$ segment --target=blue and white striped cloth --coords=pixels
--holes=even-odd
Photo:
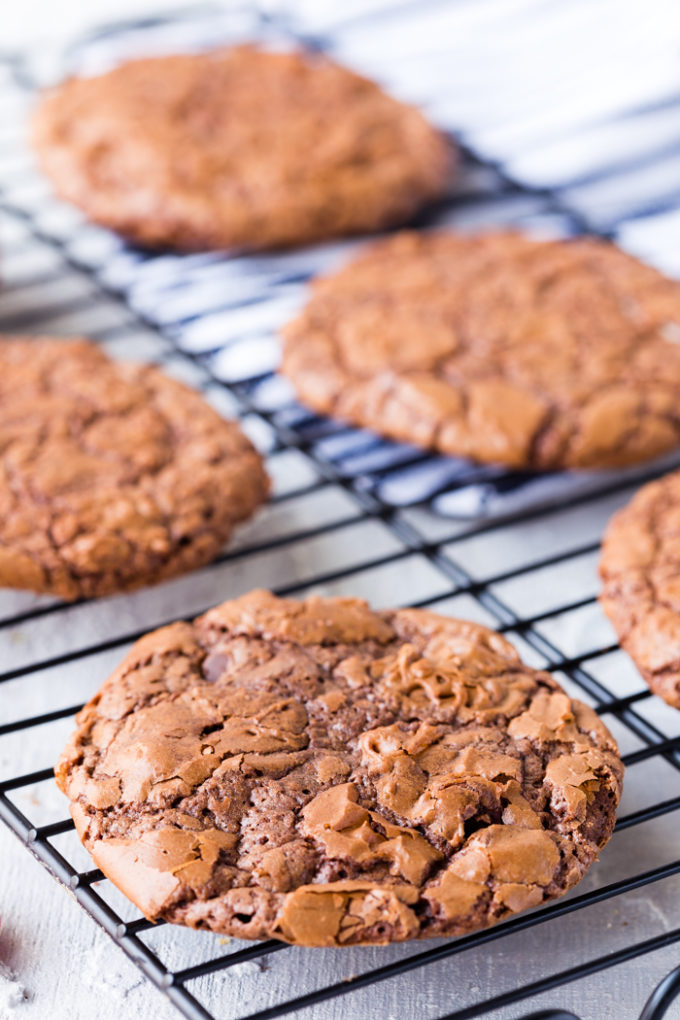
[[[680,7],[671,0],[650,0],[644,4],[616,0],[484,0],[347,0],[341,5],[311,0],[225,8],[208,5],[159,23],[120,26],[75,43],[66,54],[35,53],[24,63],[24,73],[40,84],[71,72],[96,73],[130,56],[198,48],[258,36],[276,44],[300,37],[326,49],[333,57],[382,82],[394,95],[419,104],[436,123],[456,136],[472,154],[461,185],[433,223],[463,230],[503,223],[550,236],[597,230],[669,274],[680,274]],[[46,235],[63,239],[72,258],[92,271],[108,287],[123,293],[132,308],[171,337],[182,350],[201,359],[218,379],[247,388],[249,400],[312,443],[316,453],[357,486],[395,507],[426,501],[440,514],[467,517],[503,515],[604,489],[620,472],[556,474],[532,477],[437,456],[317,417],[296,404],[288,384],[275,374],[279,358],[278,328],[303,304],[308,278],[343,263],[360,242],[333,243],[281,254],[245,256],[216,254],[147,256],[126,247],[117,237],[84,222],[78,213],[56,202],[30,167],[30,157],[17,146],[19,165],[28,167],[13,183],[0,182],[6,195],[31,216]],[[649,465],[628,472],[634,478],[649,472]]]

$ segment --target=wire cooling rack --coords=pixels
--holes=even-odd
[[[278,353],[275,331],[300,305],[308,278],[347,259],[355,241],[254,258],[215,254],[151,256],[131,249],[54,199],[33,166],[24,136],[27,111],[37,84],[68,69],[105,66],[126,53],[197,46],[247,36],[303,36],[361,67],[366,55],[387,51],[374,43],[400,26],[416,69],[427,63],[436,33],[409,32],[409,17],[422,29],[453,12],[491,19],[498,4],[432,3],[364,6],[343,22],[306,17],[304,8],[262,19],[249,10],[198,8],[188,15],[99,32],[55,61],[44,54],[0,57],[0,223],[2,238],[1,332],[86,333],[115,355],[149,359],[200,389],[221,410],[236,417],[267,456],[275,497],[214,564],[185,578],[131,595],[72,605],[24,594],[0,592],[3,667],[0,676],[0,816],[136,965],[187,1017],[255,1020],[292,1015],[322,1017],[516,1017],[539,1005],[552,1020],[576,1015],[564,1009],[595,974],[626,964],[644,981],[644,1020],[669,1016],[680,988],[680,968],[655,986],[654,954],[680,944],[676,905],[680,897],[680,715],[653,698],[621,651],[596,604],[596,558],[603,526],[642,481],[657,475],[677,458],[629,471],[528,477],[440,457],[320,418],[299,407],[275,371]],[[529,662],[554,672],[569,692],[594,705],[619,740],[627,767],[625,795],[615,834],[600,863],[570,896],[490,929],[460,939],[378,949],[306,950],[271,942],[247,944],[146,922],[95,868],[80,846],[53,782],[52,765],[71,728],[73,715],[140,634],[171,619],[189,616],[259,584],[283,594],[358,594],[380,605],[410,604],[479,620],[505,632]],[[553,235],[597,229],[671,270],[678,213],[673,187],[659,188],[658,173],[644,191],[650,168],[680,152],[677,112],[661,78],[645,98],[655,125],[629,165],[591,145],[589,162],[547,189],[522,177],[551,176],[545,148],[527,147],[527,123],[509,122],[522,146],[515,156],[475,142],[468,132],[462,185],[426,222],[465,228],[501,223]],[[568,123],[549,142],[563,160],[579,130],[612,138],[640,137],[640,110],[623,108],[597,126]],[[606,222],[592,191],[604,182],[620,204]],[[421,103],[436,107],[442,96],[442,71],[430,73]],[[625,1013],[625,1004],[601,994],[593,1017]],[[515,14],[555,5],[526,2],[511,4]],[[409,95],[408,60],[394,90]]]

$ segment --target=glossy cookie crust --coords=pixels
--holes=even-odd
[[[208,563],[217,556],[237,523],[248,517],[267,496],[269,484],[259,455],[234,422],[225,421],[200,395],[151,366],[111,361],[98,346],[85,340],[0,338],[0,586],[30,589],[71,599],[103,595],[161,581]]]
[[[136,60],[99,77],[68,80],[45,96],[35,116],[35,145],[43,166],[61,196],[75,203],[92,219],[147,247],[180,249],[239,248],[263,249],[289,246],[357,232],[368,232],[406,222],[425,204],[441,196],[450,186],[456,160],[455,148],[414,109],[389,97],[374,83],[312,52],[274,52],[244,46],[206,53]]]
[[[675,707],[680,709],[680,472],[675,472],[646,485],[636,493],[631,502],[614,516],[607,529],[602,548],[600,571],[603,580],[602,605],[617,631],[622,647],[628,652],[653,692]]]
[[[67,793],[78,832],[99,867],[147,916],[251,939],[272,937],[303,945],[331,947],[470,932],[562,894],[581,879],[611,835],[624,771],[614,741],[592,709],[568,698],[549,674],[527,668],[504,638],[480,626],[414,610],[374,612],[360,599],[288,601],[258,590],[217,607],[191,623],[177,623],[143,637],[83,711],[57,769],[58,785]]]
[[[283,368],[303,401],[316,410],[443,453],[532,470],[620,466],[651,458],[680,444],[680,285],[609,244],[595,239],[540,242],[507,232],[474,236],[402,233],[367,247],[357,259],[336,274],[318,281],[302,314],[285,328]]]

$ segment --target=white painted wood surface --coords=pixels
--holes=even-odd
[[[56,884],[10,833],[0,826],[0,957],[27,990],[30,997],[9,1008],[18,990],[2,978],[1,1020],[96,1017],[100,1020],[167,1020],[175,1011],[138,974],[64,889]],[[678,922],[680,878],[675,878],[473,950],[300,1014],[306,1020],[431,1020],[453,1008],[536,979],[673,928]],[[379,526],[351,528],[352,542],[344,542],[333,532],[325,542],[303,543],[298,548],[199,572],[160,587],[71,609],[18,626],[3,635],[2,654],[7,668],[199,608],[268,580],[274,585],[373,551],[394,546]],[[193,982],[190,989],[223,1020],[421,951],[419,945],[339,951],[288,949],[270,956],[265,972],[252,963]],[[613,510],[628,497],[626,491],[583,508],[560,511],[533,528],[523,523],[457,544],[458,560],[480,575],[581,542],[585,535],[596,536]],[[677,946],[493,1015],[509,1020],[543,1004],[572,1008],[586,1020],[634,1020],[655,983],[677,963]],[[119,648],[3,684],[1,712],[7,719],[75,703],[89,696],[125,651]],[[618,833],[576,894],[674,860],[680,846],[680,820],[676,813]],[[597,589],[594,557],[585,557],[548,571],[538,570],[497,587],[504,599],[520,608],[579,598]],[[0,777],[51,766],[63,745],[72,723],[66,719],[0,740]],[[325,587],[324,591],[365,595],[381,606],[395,601],[395,590],[434,594],[437,583],[428,566],[416,556],[410,567],[400,562],[398,572],[368,572]],[[237,947],[213,936],[164,926],[143,936],[169,967],[185,967]],[[266,511],[241,531],[237,542],[243,547],[263,534],[280,534],[309,515],[329,519],[347,506],[332,486],[321,502],[308,506],[306,498]],[[570,655],[609,641],[612,633],[595,604],[546,623],[546,632]],[[629,768],[622,808],[624,814],[680,793],[678,773],[654,760]],[[64,800],[51,781],[16,792],[14,801],[41,824],[64,817]],[[621,653],[595,665],[603,682],[620,695],[640,689],[640,678]],[[680,715],[651,698],[643,703],[645,714],[671,736],[680,730]],[[478,605],[467,596],[453,596],[440,604],[441,611],[485,619]],[[77,868],[92,866],[71,832],[53,842]],[[440,535],[449,524],[421,509],[404,512],[427,535]],[[0,614],[38,604],[31,595],[1,592]],[[98,890],[127,919],[136,915],[107,881]],[[640,745],[619,725],[614,730],[625,753]],[[289,482],[297,469],[290,462],[279,483]],[[680,1006],[675,1005],[668,1020],[680,1019]],[[522,649],[535,662],[535,653]]]
[[[77,902],[47,874],[4,826],[0,826],[0,913],[0,958],[5,969],[0,975],[0,1017],[4,1020],[30,1020],[97,1018],[101,1020],[141,1020],[176,1020],[177,1012],[142,976],[133,964],[112,946],[107,936],[85,916]],[[16,977],[16,982],[9,979],[10,973]]]
[[[98,928],[67,891],[56,883],[6,829],[0,825],[0,1020],[171,1020],[178,1014]],[[450,1010],[667,931],[680,924],[680,878],[674,878],[487,945],[301,1013],[300,1020],[431,1020]],[[341,531],[197,573],[155,589],[67,610],[2,632],[1,669],[9,669],[197,610],[259,584],[285,584],[395,549],[395,539],[380,522],[356,523]],[[420,945],[337,951],[291,949],[270,955],[265,971],[251,963],[192,982],[191,990],[223,1020],[422,951]],[[519,563],[596,540],[610,514],[630,493],[625,492],[580,509],[558,512],[538,523],[516,525],[458,543],[456,557],[476,577],[513,569]],[[491,1015],[498,1020],[511,1020],[548,1004],[574,1010],[586,1020],[635,1020],[654,985],[679,961],[677,945]],[[90,696],[124,653],[124,647],[6,683],[0,693],[0,721],[74,704]],[[680,821],[675,813],[618,833],[576,895],[678,858]],[[47,305],[54,295],[30,281],[60,261],[47,246],[29,245],[22,222],[6,217],[0,224],[4,289],[0,294],[0,317]],[[139,2],[32,1],[0,9],[0,46],[33,34],[34,22],[44,37],[58,24],[61,31],[141,9]],[[521,613],[589,596],[597,591],[594,557],[587,555],[547,570],[537,570],[496,586],[498,593]],[[363,595],[381,606],[409,599],[436,598],[442,580],[423,557],[418,555],[323,586],[324,593]],[[305,526],[336,521],[353,513],[346,494],[336,486],[265,510],[236,539],[241,549],[265,536],[281,536]],[[122,330],[110,347],[113,354],[154,359],[161,349],[152,332],[122,328],[129,317],[116,302],[102,298],[96,308],[55,319],[50,328],[64,335],[75,329],[91,333],[117,323]],[[0,776],[51,766],[72,727],[69,719],[0,739]],[[578,655],[613,638],[595,604],[542,623],[543,632],[568,655]],[[209,935],[165,926],[143,936],[169,967],[185,967],[236,947]],[[629,769],[622,808],[624,814],[680,793],[678,774],[654,760]],[[43,823],[64,817],[65,803],[51,781],[17,793],[15,801]],[[593,664],[593,670],[615,695],[639,691],[642,681],[624,655],[616,653]],[[283,454],[269,460],[279,493],[312,478],[298,454]],[[653,698],[641,703],[640,712],[670,737],[680,733],[680,715]],[[455,533],[456,526],[423,510],[406,510],[403,516],[433,541]],[[473,598],[463,595],[445,599],[441,611],[492,622]],[[0,617],[47,602],[24,594],[0,592]],[[60,277],[59,296],[85,294],[91,283],[73,270]],[[54,843],[79,868],[92,866],[71,833]],[[105,881],[98,891],[127,918],[136,915]],[[618,726],[623,751],[633,751],[640,745]],[[482,4],[467,3],[470,19],[485,17]],[[644,222],[636,225],[638,244],[647,243]],[[256,430],[256,440],[267,450],[267,430]],[[680,1020],[680,1002],[668,1012],[668,1020]],[[674,230],[667,246],[678,254]],[[70,215],[56,208],[49,215]]]
[[[68,892],[54,881],[5,828],[0,826],[0,902],[1,906],[0,961],[13,970],[29,996],[10,1006],[18,987],[0,975],[0,1019],[13,1020],[177,1020],[177,1013],[84,913]],[[504,940],[483,951],[467,954],[464,962],[446,963],[340,1002],[320,1006],[297,1016],[309,1020],[419,1020],[440,1015],[459,999],[475,998],[512,984],[518,969],[529,978],[602,951],[606,944],[624,944],[629,935],[677,926],[680,882],[666,883],[654,896],[639,893],[595,914],[587,923],[559,922],[520,939]],[[521,1017],[531,1008],[559,1005],[576,1011],[586,1020],[635,1020],[652,986],[677,964],[677,949],[670,948],[539,998],[524,1006],[489,1014],[497,1020]],[[304,982],[300,968],[302,952],[286,951],[271,957],[269,970],[261,974],[254,965],[240,977],[205,979],[201,982],[219,1017],[233,1016],[238,1005],[246,1009],[262,997],[255,991],[258,984],[286,986],[292,994]],[[212,939],[211,935],[172,932],[169,938],[180,952],[182,943]],[[395,955],[391,950],[365,950],[375,964]],[[333,977],[333,955],[322,952],[326,981]],[[680,1009],[676,1004],[668,1014],[668,1020],[680,1019]],[[610,869],[608,858],[597,870]],[[635,857],[639,848],[633,845],[629,851]]]

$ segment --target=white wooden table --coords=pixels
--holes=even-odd
[[[115,1020],[167,1020],[178,1015],[76,903],[40,866],[10,832],[0,825],[0,1020]],[[299,1014],[300,1020],[424,1020],[516,985],[518,972],[526,982],[678,926],[680,878],[675,877],[465,953]],[[391,549],[391,540],[377,521],[332,536],[213,570],[124,598],[75,608],[51,624],[48,617],[2,635],[1,668],[53,655],[78,643],[180,616],[257,585],[284,583],[335,568],[351,557]],[[390,947],[336,952],[293,950],[271,955],[263,972],[253,963],[199,979],[191,988],[221,1019],[306,990],[320,975],[325,984],[399,958],[409,948]],[[679,962],[677,944],[490,1016],[506,1020],[549,1005],[572,1009],[586,1020],[635,1020],[654,985]],[[630,495],[624,491],[581,512],[558,512],[540,526],[500,530],[457,550],[481,571],[504,563],[510,549],[518,562],[588,535],[596,539],[611,512]],[[26,0],[0,9],[0,46],[20,45],[51,36],[65,38],[89,24],[159,6],[130,0],[103,0],[92,6],[77,0]],[[576,894],[597,888],[678,856],[680,827],[677,812],[618,833]],[[125,651],[121,649],[98,658],[88,669],[68,667],[26,679],[0,691],[12,710],[28,716],[43,710],[47,684],[63,706],[88,698]],[[45,271],[50,252],[26,250],[20,221],[0,221],[0,245],[13,252],[0,262],[9,283],[0,294],[0,315],[20,313],[47,299],[41,288],[29,288],[31,271]],[[529,574],[502,593],[524,605],[548,605],[557,593],[563,601],[597,591],[595,557],[589,556],[561,571]],[[239,544],[295,526],[335,520],[347,512],[347,494],[331,485],[319,496],[297,500],[285,510],[269,508],[239,533]],[[322,589],[333,594],[359,594],[388,606],[400,586],[414,598],[428,598],[432,579],[425,565],[415,560],[391,572],[360,574]],[[0,742],[0,776],[45,767],[54,761],[72,724],[67,718],[49,727],[41,741],[21,735]],[[475,87],[440,93],[441,105],[432,112],[463,118],[495,115],[490,89],[481,103],[475,89],[486,66],[472,55],[464,65],[465,35],[450,34],[458,71]],[[623,814],[678,793],[671,771],[642,765],[629,769],[622,809]],[[613,640],[604,617],[592,606],[553,623],[561,648],[574,651]],[[163,927],[148,937],[172,966],[187,966],[205,957],[217,936]],[[57,333],[92,332],[125,318],[114,302],[102,301],[95,310],[54,320]],[[412,39],[389,39],[379,52],[349,32],[347,57],[370,72],[372,60],[384,60],[386,81],[390,52],[407,51]],[[407,59],[392,60],[393,69],[409,71],[413,99],[422,80],[447,74],[453,58],[425,61],[422,68],[411,68]],[[153,359],[157,353],[154,334],[134,332],[111,345],[112,353]],[[542,125],[529,117],[519,158],[527,173],[545,172],[534,144]],[[622,228],[621,238],[645,256],[657,223],[636,219]],[[32,807],[50,817],[64,816],[63,800],[52,784],[42,784]],[[641,681],[620,655],[608,683],[619,694],[631,693]],[[680,730],[680,715],[649,699],[650,718],[674,735]],[[671,224],[660,261],[671,271],[680,271],[676,225]],[[511,64],[514,51],[500,28],[484,57]],[[428,511],[406,511],[435,540],[446,526]],[[480,607],[468,597],[449,599],[442,611],[474,617]],[[488,138],[502,156],[512,140],[502,116]],[[31,605],[30,597],[0,591],[0,614]],[[483,20],[488,3],[461,3],[465,24]],[[588,4],[563,5],[563,20],[586,18]],[[90,282],[73,270],[62,286],[86,292]],[[278,486],[285,484],[293,468],[272,460]],[[313,22],[323,5],[308,0],[301,4]],[[570,150],[573,160],[598,143],[597,130],[585,147]],[[501,108],[516,98],[510,89],[497,95]],[[647,32],[655,18],[635,5]],[[626,6],[605,1],[599,17]],[[565,164],[561,149],[550,166],[554,173]],[[507,9],[533,6],[526,0],[508,0]],[[625,732],[617,732],[625,751],[634,748]],[[680,1002],[667,1013],[668,1020],[680,1020]],[[359,0],[348,0],[342,11],[358,12]],[[678,4],[666,3],[667,13],[677,21]],[[530,59],[540,60],[544,51],[533,47]],[[598,208],[610,196],[592,198]],[[652,4],[661,16],[664,0]],[[520,74],[511,83],[521,92]],[[165,0],[163,9],[181,5]],[[266,450],[267,436],[256,436]]]

